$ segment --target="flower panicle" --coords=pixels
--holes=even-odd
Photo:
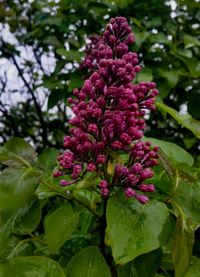
[[[157,165],[158,152],[158,147],[152,147],[150,143],[140,141],[143,135],[146,124],[144,117],[146,110],[155,111],[155,99],[158,93],[155,82],[141,82],[138,84],[133,84],[132,82],[136,75],[141,69],[139,62],[137,53],[129,52],[129,47],[134,41],[134,35],[125,18],[121,17],[111,18],[109,23],[106,27],[102,37],[92,36],[90,45],[86,47],[86,57],[81,66],[87,68],[91,74],[89,78],[85,80],[83,87],[80,90],[74,89],[74,98],[68,99],[75,117],[70,120],[71,127],[69,135],[64,138],[64,148],[66,149],[57,159],[59,164],[59,168],[54,174],[55,178],[65,174],[70,175],[71,181],[60,180],[61,185],[69,185],[84,177],[85,172],[98,172],[102,179],[99,184],[99,189],[102,197],[107,197],[114,191],[116,187],[123,187],[124,193],[127,198],[134,197],[143,204],[148,202],[148,196],[143,194],[147,192],[154,192],[155,188],[153,184],[144,184],[146,180],[153,177],[152,167]],[[109,151],[123,151],[130,154],[129,163],[125,165],[119,164],[115,164],[114,173],[111,180],[104,172],[110,158]]]

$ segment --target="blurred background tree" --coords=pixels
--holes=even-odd
[[[200,111],[199,106],[200,102],[199,79],[200,75],[199,50],[200,42],[198,38],[200,34],[200,4],[198,0],[182,0],[178,1],[150,0],[146,1],[136,0],[101,0],[97,1],[59,0],[50,1],[44,0],[8,0],[0,3],[0,110],[1,119],[0,128],[0,141],[4,142],[13,136],[23,137],[32,142],[39,152],[43,149],[50,146],[61,148],[63,137],[67,132],[67,123],[70,113],[66,105],[67,98],[72,95],[73,88],[81,86],[85,72],[80,72],[79,65],[84,56],[84,45],[89,35],[100,33],[110,17],[119,16],[124,16],[129,20],[135,34],[136,40],[133,50],[138,52],[143,69],[136,81],[155,81],[160,91],[160,100],[177,111],[183,113],[188,113],[194,118],[193,122],[198,129],[198,121],[200,117]],[[198,147],[197,138],[168,114],[163,109],[159,109],[156,113],[151,115],[146,135],[174,142],[186,148],[193,154],[197,153]]]

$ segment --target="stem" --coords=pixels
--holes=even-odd
[[[58,191],[49,185],[46,181],[42,180],[40,181],[52,191],[56,193],[58,195],[68,200],[73,200],[78,203],[84,207],[92,213],[97,217],[100,218],[100,217],[97,213],[84,203],[77,199],[72,197],[69,195],[64,194]]]
[[[106,220],[106,211],[108,199],[107,197],[105,200],[104,198],[103,207],[103,214],[101,218],[100,219],[100,249],[102,253],[106,260],[107,260],[107,255],[105,249],[106,248],[105,243],[105,235],[107,223]]]
[[[41,108],[37,101],[37,100],[34,93],[29,84],[25,78],[20,67],[19,66],[14,56],[11,56],[12,60],[18,71],[19,75],[23,81],[29,92],[30,93],[34,103],[35,107],[36,110],[40,121],[40,123],[42,130],[42,137],[44,145],[44,148],[47,144],[48,145],[47,133],[47,129],[46,124],[44,121]]]
[[[101,252],[105,259],[107,263],[110,268],[112,276],[113,277],[117,277],[117,269],[113,262],[113,256],[106,252],[105,238],[106,232],[107,223],[106,220],[106,213],[108,198],[105,198],[103,204],[103,214],[101,218],[100,219],[100,232],[99,230],[100,236],[100,243],[99,247],[101,251]]]

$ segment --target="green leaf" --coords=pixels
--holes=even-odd
[[[95,191],[93,191],[86,189],[78,189],[80,190],[75,190],[71,193],[73,193],[73,198],[77,199],[78,200],[87,206],[90,207],[91,210],[95,210],[97,205],[97,203],[101,203],[101,198],[100,194]]]
[[[9,256],[8,254],[7,259],[10,259],[15,257],[24,256],[28,256],[33,255],[35,248],[36,248],[34,243],[34,239],[27,238],[23,240],[20,240],[18,243],[18,244],[13,247],[9,253]]]
[[[136,199],[127,199],[124,197],[115,195],[109,198],[107,209],[107,222],[108,234],[110,239],[112,251],[114,259],[117,264],[125,264],[138,256],[153,250],[159,247],[164,239],[166,240],[170,230],[169,212],[166,206],[160,202],[155,202],[151,201],[145,205],[140,204]]]
[[[78,223],[79,217],[79,213],[73,211],[71,206],[66,204],[61,206],[52,212],[48,213],[44,221],[45,235],[49,249],[51,253],[55,253],[65,242],[71,235],[74,231],[75,230]]]
[[[92,188],[96,187],[100,180],[98,175],[95,173],[89,173],[86,177],[82,179],[82,180],[75,183],[75,187],[73,188],[78,189]]]
[[[20,234],[29,234],[35,230],[39,223],[41,219],[42,214],[42,210],[40,205],[40,201],[36,199],[37,200],[34,200],[29,203],[20,210],[20,214],[18,213],[15,219],[14,225],[13,228],[13,232]]]
[[[190,59],[185,59],[184,62],[186,64],[191,75],[191,77],[198,78],[200,75],[200,63],[198,59],[196,58],[192,58]]]
[[[180,215],[177,220],[176,225],[175,239],[175,243],[173,251],[173,259],[175,270],[175,277],[186,276],[183,274],[185,274],[189,266],[191,257],[192,256],[192,252],[194,240],[194,232],[189,223],[190,222],[186,222],[184,218]]]
[[[161,263],[162,252],[159,248],[148,253],[141,255],[132,261],[119,268],[118,273],[118,277],[154,277]]]
[[[158,34],[153,34],[151,38],[149,39],[154,43],[169,44],[170,44],[170,41],[167,37],[163,32],[159,32]]]
[[[77,61],[81,61],[81,59],[82,53],[74,50],[67,51],[67,50],[63,48],[60,48],[56,50],[57,54],[61,56],[64,56],[69,63],[70,61],[73,62],[76,60]]]
[[[77,72],[79,71],[75,72],[74,72],[71,77],[70,80],[70,82],[68,87],[69,91],[73,91],[76,88],[80,88],[83,84],[84,81],[83,80],[82,72]]]
[[[149,137],[146,137],[142,140],[152,142],[153,145],[158,145],[168,158],[176,163],[184,163],[188,165],[188,166],[192,166],[194,162],[194,160],[192,156],[189,153],[179,146],[173,143],[162,140],[157,139]]]
[[[191,262],[191,264],[188,271],[187,272],[184,276],[185,277],[195,277],[200,276],[200,259],[196,257],[192,257]]]
[[[182,125],[186,128],[193,132],[199,139],[200,137],[200,122],[192,118],[189,114],[185,115],[183,115],[177,112],[177,111],[161,102],[157,102],[156,104],[159,110],[164,111],[170,114],[178,123]]]
[[[46,169],[46,170],[42,176],[41,181],[36,191],[36,195],[37,195],[39,199],[47,199],[56,195],[59,195],[64,193],[64,196],[66,196],[66,192],[65,194],[66,189],[60,186],[57,179],[52,176],[52,171],[50,171]]]
[[[183,49],[177,48],[175,51],[175,55],[179,57],[179,58],[182,57],[189,59],[191,59],[193,55],[192,51],[188,49]]]
[[[138,82],[145,81],[150,81],[150,83],[153,79],[152,70],[148,68],[143,68],[141,72],[137,74],[137,80]]]
[[[66,269],[66,276],[72,277],[86,277],[84,276],[91,277],[111,277],[110,269],[109,268],[104,258],[97,247],[93,246],[90,246],[85,248],[80,251],[74,256],[72,258],[69,262]]]
[[[200,99],[200,93],[193,93],[195,94],[191,94],[189,97],[187,106],[189,114],[193,117],[198,120],[200,120],[200,111],[199,107]]]
[[[58,156],[59,152],[57,149],[53,148],[48,148],[44,150],[38,157],[37,165],[42,169],[51,170],[55,167],[56,163],[56,157]]]
[[[185,48],[190,48],[196,46],[200,46],[200,42],[199,39],[198,39],[195,37],[188,35],[184,35],[184,40]]]
[[[5,221],[11,216],[18,213],[22,209],[30,202],[35,198],[35,190],[37,187],[40,176],[37,171],[35,171],[29,168],[7,168],[1,173],[0,178],[0,211],[1,221]]]
[[[4,163],[6,165],[14,167],[19,167],[23,166],[30,167],[29,163],[34,161],[35,157],[35,151],[31,145],[23,139],[14,137],[16,138],[14,138],[10,139],[5,145],[5,146],[0,148],[0,161]]]
[[[52,90],[48,98],[48,102],[47,105],[48,109],[50,109],[54,107],[59,101],[64,99],[66,96],[66,90],[62,89],[55,89],[53,90]]]
[[[171,90],[171,88],[167,82],[158,82],[158,87],[159,93],[160,91],[159,97],[162,99],[166,98],[169,94]]]
[[[4,225],[1,225],[0,223],[0,258],[5,257],[6,257],[7,252],[8,252],[10,240],[11,237],[12,227],[13,218],[11,216]]]
[[[26,257],[16,257],[9,260],[4,263],[0,263],[0,276],[19,277],[37,277],[35,276],[42,277],[65,277],[65,274],[63,270],[57,262],[49,258],[44,257],[40,256],[28,256]]]
[[[158,69],[158,73],[167,80],[169,85],[171,88],[175,87],[175,86],[177,83],[179,79],[177,71],[174,70],[170,70]]]
[[[183,210],[187,217],[191,219],[194,223],[200,224],[200,182],[198,181],[188,182],[181,180],[177,188],[173,197],[173,201],[177,203]]]
[[[135,41],[136,45],[141,46],[144,41],[151,35],[151,33],[146,31],[141,32],[141,30],[138,30],[134,29],[135,39]]]

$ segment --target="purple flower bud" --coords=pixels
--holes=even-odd
[[[106,197],[109,196],[109,192],[110,193],[108,189],[109,188],[101,188],[100,194],[101,192],[102,197]]]
[[[95,171],[96,169],[96,168],[95,164],[91,163],[90,162],[87,166],[87,170],[91,172]]]
[[[104,150],[105,145],[104,142],[96,142],[98,143],[94,143],[93,148],[94,153],[97,154]]]
[[[122,133],[120,136],[120,141],[125,145],[129,145],[131,143],[131,139],[129,135],[126,133]]]
[[[104,97],[102,96],[97,99],[97,103],[99,107],[100,108],[104,108],[106,104],[106,101]]]
[[[75,164],[77,165],[74,165],[73,169],[73,173],[79,175],[82,171],[82,166],[79,164]]]
[[[74,96],[78,97],[79,93],[79,91],[76,87],[73,92]]]
[[[107,188],[108,186],[108,182],[105,180],[101,180],[99,184],[99,187],[102,188]]]
[[[88,141],[85,141],[83,144],[82,148],[84,152],[87,152],[91,150],[92,148],[92,143]]]
[[[125,189],[124,192],[126,197],[129,198],[130,198],[136,195],[135,191],[133,189],[129,187]]]
[[[148,190],[148,186],[146,184],[142,184],[138,186],[138,189],[143,192],[147,192]]]
[[[141,163],[136,163],[131,167],[130,172],[134,174],[139,174],[142,169],[142,167]]]
[[[155,186],[153,184],[149,184],[148,187],[148,192],[155,192]]]
[[[135,72],[140,72],[142,68],[141,67],[140,65],[136,65],[134,68]]]
[[[113,150],[120,150],[122,147],[122,143],[119,141],[114,141],[111,146]]]
[[[138,177],[137,177],[133,174],[128,174],[127,179],[128,185],[135,185],[138,181]]]
[[[142,204],[146,204],[149,200],[149,198],[148,197],[144,195],[136,194],[136,197],[138,201]]]
[[[104,164],[106,161],[106,156],[102,154],[101,154],[97,156],[96,161],[97,164]]]
[[[127,176],[129,173],[129,171],[127,167],[122,165],[116,165],[116,171],[121,175],[123,175],[123,177],[127,177]]]
[[[133,44],[135,40],[135,38],[134,34],[130,33],[132,34],[129,34],[126,40],[126,43],[129,45]]]
[[[148,169],[145,169],[142,171],[140,176],[141,180],[145,180],[146,179],[154,177],[153,176],[153,171],[147,168]]]
[[[53,173],[53,177],[59,177],[63,175],[63,172],[62,172],[58,170],[54,172]]]
[[[61,182],[59,182],[61,186],[68,186],[72,184],[72,182],[71,181],[67,181],[63,179],[61,180],[59,181]]]

